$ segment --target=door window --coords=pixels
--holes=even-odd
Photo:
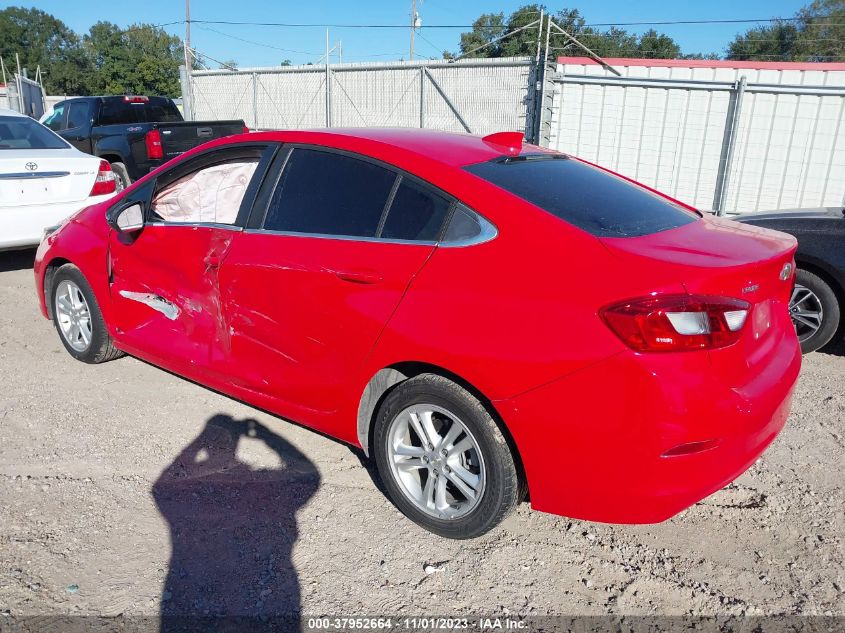
[[[150,205],[153,221],[161,221],[171,223],[199,223],[232,224],[236,222],[240,208],[248,186],[259,163],[259,156],[236,159],[210,165],[189,173],[166,185],[156,192]]]
[[[54,131],[59,131],[64,129],[64,124],[65,105],[59,105],[54,108],[52,113],[44,120],[43,124],[47,127]]]
[[[376,236],[384,210],[397,177],[395,173],[371,163],[344,155],[316,150],[297,148],[292,151],[271,200],[264,225],[265,229],[276,231],[371,238]]]
[[[90,110],[89,103],[84,101],[80,101],[78,102],[71,102],[68,107],[68,114],[67,129],[72,129],[86,126],[90,120]]]

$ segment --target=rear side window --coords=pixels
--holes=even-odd
[[[466,170],[572,224],[598,237],[633,237],[646,235],[682,226],[698,219],[695,214],[645,189],[583,162],[563,156],[542,155],[516,157],[469,165]]]
[[[69,106],[67,126],[68,129],[73,129],[87,125],[90,119],[90,104],[86,101],[81,101],[77,102],[70,102]]]
[[[397,176],[393,172],[368,162],[343,155],[296,147],[291,153],[271,200],[264,225],[264,229],[288,232],[375,238],[381,218]]]
[[[387,239],[394,239],[424,241],[436,241],[439,236],[443,223],[449,211],[451,202],[408,179],[403,177],[394,197],[384,224],[380,237]]]

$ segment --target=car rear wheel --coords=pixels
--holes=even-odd
[[[404,514],[429,531],[444,537],[462,539],[480,536],[497,525],[513,510],[524,494],[514,457],[501,431],[481,402],[466,390],[446,378],[431,374],[422,374],[401,383],[390,392],[379,409],[374,432],[374,452],[380,476],[392,501]]]
[[[129,176],[128,171],[124,163],[120,162],[109,163],[115,175],[116,187],[116,192],[120,192],[126,188],[131,184],[131,180]]]
[[[837,296],[827,282],[812,272],[798,268],[796,275],[796,282],[789,304],[789,311],[798,336],[802,351],[805,354],[819,349],[829,342],[838,329],[840,318],[840,306]]]
[[[122,356],[123,352],[114,348],[95,297],[87,281],[79,269],[68,263],[59,269],[52,278],[50,297],[54,325],[66,350],[75,358],[83,362],[94,364],[104,362]]]

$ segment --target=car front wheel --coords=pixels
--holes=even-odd
[[[66,350],[76,359],[86,363],[94,364],[111,360],[123,355],[121,351],[115,348],[109,335],[95,297],[87,281],[79,269],[71,264],[66,264],[57,270],[51,281],[50,288],[50,298],[54,325]]]
[[[480,401],[462,387],[443,377],[432,374],[422,374],[399,384],[386,397],[379,410],[374,431],[374,452],[380,476],[392,501],[404,514],[429,531],[444,537],[462,539],[480,536],[497,525],[513,510],[524,494],[514,457],[500,429]]]
[[[808,353],[818,350],[830,341],[838,329],[840,320],[840,306],[836,294],[826,281],[812,272],[798,268],[796,275],[796,283],[789,304],[789,311],[800,342],[802,353]]]

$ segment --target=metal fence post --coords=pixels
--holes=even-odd
[[[742,103],[747,81],[743,75],[734,85],[732,90],[726,118],[725,127],[714,195],[713,207],[717,215],[722,216],[725,212],[724,206],[728,191],[730,175],[736,142]]]
[[[182,95],[183,113],[183,118],[188,121],[193,120],[192,98],[190,80],[190,76],[185,65],[180,65],[179,70]]]
[[[419,127],[424,129],[425,123],[425,67],[421,65],[419,74],[420,86],[419,96],[420,100],[419,121]]]
[[[258,82],[257,73],[253,71],[252,76],[253,98],[253,128],[258,129]]]
[[[329,33],[327,28],[326,35],[326,47],[325,80],[325,101],[326,127],[332,127],[332,79],[330,65]]]

